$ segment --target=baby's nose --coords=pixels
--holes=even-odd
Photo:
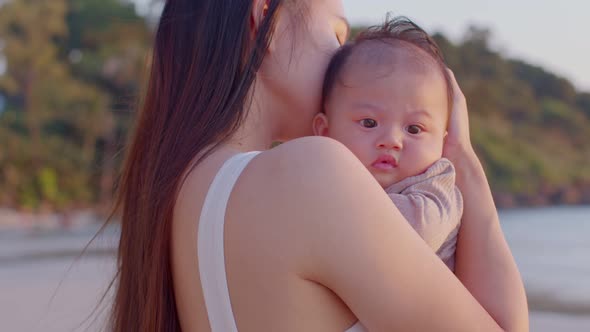
[[[388,133],[382,137],[378,144],[378,148],[383,149],[399,151],[403,148],[403,144],[402,140],[401,135],[391,132],[389,133]]]

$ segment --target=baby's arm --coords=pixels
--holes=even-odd
[[[432,165],[427,171],[422,174],[408,178],[390,187],[386,191],[393,202],[415,230],[435,252],[440,250],[444,243],[447,247],[447,240],[455,242],[457,238],[453,236],[459,225],[462,213],[462,196],[455,184],[455,169],[450,161],[443,158]]]

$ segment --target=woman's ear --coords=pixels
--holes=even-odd
[[[327,136],[329,132],[329,130],[328,119],[325,113],[318,113],[314,118],[312,123],[314,135],[319,136]]]
[[[269,6],[269,0],[253,0],[253,5],[252,10],[250,16],[250,31],[253,38],[255,38],[260,26],[267,14]]]

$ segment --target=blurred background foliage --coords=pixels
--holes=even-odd
[[[108,205],[119,160],[118,154],[129,127],[139,86],[144,79],[144,70],[152,32],[145,19],[137,15],[132,4],[115,0],[12,0],[0,7],[0,59],[4,69],[0,79],[0,95],[3,100],[0,111],[0,205],[33,210],[61,210],[84,206]]]
[[[145,82],[153,31],[150,19],[138,15],[133,4],[122,0],[8,0],[0,3],[0,206],[37,212],[60,211],[89,207],[105,211],[109,208],[125,139],[131,127],[142,86]],[[490,47],[491,31],[473,26],[467,30],[462,40],[453,42],[441,34],[434,34],[470,103],[473,142],[485,166],[499,206],[590,203],[590,93],[580,92],[566,79],[520,60],[507,59]]]

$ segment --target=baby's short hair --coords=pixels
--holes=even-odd
[[[322,90],[323,108],[324,108],[345,66],[349,64],[350,56],[360,57],[363,62],[368,62],[372,64],[393,64],[403,55],[405,60],[410,59],[416,70],[431,70],[432,65],[439,69],[445,80],[447,87],[448,110],[451,111],[453,94],[451,80],[442,52],[434,40],[423,29],[406,17],[396,17],[392,19],[388,16],[384,24],[371,27],[358,34],[356,38],[341,47],[332,58],[327,69]]]

